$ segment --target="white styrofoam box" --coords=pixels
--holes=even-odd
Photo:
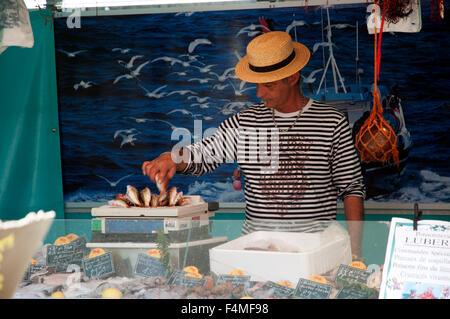
[[[91,215],[94,216],[117,217],[117,216],[124,217],[151,217],[168,216],[177,217],[190,215],[201,212],[208,213],[208,203],[203,200],[201,196],[197,195],[192,195],[190,196],[183,196],[191,200],[190,204],[182,206],[166,206],[150,208],[148,207],[131,207],[127,208],[123,207],[118,207],[107,205],[92,208]]]
[[[260,281],[274,281],[289,280],[294,286],[301,277],[307,279],[312,276],[323,274],[342,264],[349,264],[351,260],[351,249],[349,236],[346,230],[336,222],[332,222],[324,231],[313,233],[304,233],[268,231],[257,231],[228,242],[210,249],[210,263],[211,271],[217,274],[226,274],[235,269],[240,269],[247,275],[251,275],[251,280]],[[277,251],[257,250],[249,250],[248,248],[270,249],[270,247],[276,247]]]

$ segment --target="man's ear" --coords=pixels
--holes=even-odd
[[[299,81],[300,76],[300,72],[297,72],[288,77],[289,83],[291,86],[296,85]]]

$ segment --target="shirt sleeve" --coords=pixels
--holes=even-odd
[[[343,116],[341,120],[338,123],[334,132],[331,157],[331,165],[333,182],[336,187],[338,192],[338,196],[342,199],[348,196],[356,196],[365,198],[365,187],[362,174],[360,159],[354,144],[350,127],[347,119]]]
[[[179,174],[199,176],[212,171],[224,163],[229,163],[236,162],[237,154],[237,147],[239,132],[239,113],[222,122],[219,127],[213,135],[204,138],[198,142],[189,145],[185,148],[189,154],[189,160],[185,169]]]

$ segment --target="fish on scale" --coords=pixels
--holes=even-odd
[[[112,206],[129,208],[132,207],[145,207],[149,208],[169,206],[182,206],[188,204],[189,202],[187,198],[183,197],[183,191],[178,192],[177,187],[171,187],[168,192],[161,192],[159,195],[151,192],[151,190],[147,187],[146,187],[140,191],[132,185],[127,185],[127,189],[126,194],[118,193],[115,199],[108,201],[108,204]],[[157,185],[160,190],[161,190],[160,185]]]

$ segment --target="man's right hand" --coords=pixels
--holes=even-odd
[[[153,182],[157,183],[158,188],[161,193],[165,193],[169,184],[170,179],[172,179],[175,174],[177,169],[177,165],[172,159],[171,153],[170,152],[164,153],[155,159],[151,161],[145,161],[142,165],[142,170],[143,174],[148,176]]]

